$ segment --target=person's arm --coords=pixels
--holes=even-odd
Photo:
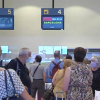
[[[9,69],[11,76],[13,80],[13,82],[15,89],[16,93],[20,95],[24,100],[33,100],[31,96],[29,95],[21,81],[19,77],[15,71],[11,69]]]
[[[44,70],[43,75],[44,84],[46,81],[46,72]]]
[[[28,93],[25,88],[24,90],[21,94],[20,96],[25,100],[34,100]]]
[[[46,81],[46,76],[47,78],[46,74],[46,70],[44,66],[43,74],[43,78],[44,84]]]
[[[53,63],[50,63],[48,71],[48,77],[51,78],[52,78],[52,65],[51,64]]]
[[[60,68],[63,69],[63,60],[60,64]]]
[[[68,67],[65,72],[63,85],[62,90],[65,92],[67,92],[70,80],[70,77],[71,69],[72,68]]]
[[[47,77],[52,78],[52,76],[49,76]]]

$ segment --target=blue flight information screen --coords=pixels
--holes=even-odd
[[[14,12],[13,8],[0,8],[0,30],[14,30]]]
[[[44,30],[64,30],[64,8],[42,8],[41,11],[41,29]]]

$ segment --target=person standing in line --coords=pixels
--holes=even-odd
[[[66,59],[71,59],[72,61],[72,56],[70,55],[66,55]]]
[[[49,71],[49,68],[45,68],[46,72],[46,83],[52,83],[52,79],[48,77],[49,73],[48,75]]]
[[[31,53],[29,49],[30,48],[22,48],[21,50],[20,48],[19,55],[17,58],[13,59],[7,64],[6,69],[12,69],[16,71],[21,80],[25,87],[29,92],[30,95],[31,81],[31,80],[29,76],[29,71],[26,66],[26,63],[30,61],[31,59]]]
[[[94,98],[95,96],[95,90],[100,91],[100,56],[92,56],[91,59],[91,63],[90,64],[93,75],[92,85],[91,85],[93,93]]]
[[[60,91],[61,92],[63,92],[64,98],[63,96],[63,100],[65,100],[65,92],[63,91],[62,90],[64,78],[64,75],[67,68],[71,66],[71,60],[69,59],[65,59],[63,65],[63,69],[57,71],[54,76],[52,80],[53,86],[54,84],[54,88],[53,92],[55,96],[56,97],[56,92]],[[57,97],[58,97],[57,100],[62,100],[62,95],[63,94],[59,93]],[[56,98],[55,99],[56,100]]]
[[[90,63],[88,59],[86,57],[83,61],[84,64],[88,64],[89,66]]]
[[[66,92],[66,100],[93,100],[93,97],[92,88],[91,88],[93,76],[90,66],[84,64],[83,61],[86,55],[86,51],[85,49],[81,47],[77,47],[76,49],[75,47],[74,53],[74,57],[75,61],[74,65],[72,65],[66,69],[64,77],[64,81],[63,85],[62,90]]]
[[[53,69],[55,66],[56,63],[57,64],[60,66],[60,69],[63,69],[63,61],[60,61],[60,51],[55,51],[54,54],[54,59],[55,57],[54,61],[51,62],[49,66],[48,76],[49,78],[53,78],[53,77],[56,72],[54,73],[53,74]],[[55,63],[55,64],[54,64],[54,63]]]
[[[45,66],[41,65],[42,57],[39,55],[38,54],[35,58],[35,63],[30,66],[30,72],[33,78],[33,81],[31,90],[31,94],[34,99],[35,100],[35,96],[38,89],[38,94],[41,99],[42,100],[43,100],[43,95],[45,91],[45,88],[46,76]]]

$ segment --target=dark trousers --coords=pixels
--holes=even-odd
[[[33,80],[33,83],[31,85],[31,94],[34,99],[37,91],[38,90],[39,97],[42,98],[45,91],[45,85],[43,80]]]

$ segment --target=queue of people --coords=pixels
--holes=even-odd
[[[69,55],[67,55],[65,60],[64,61],[60,61],[60,53],[59,51],[55,51],[54,54],[54,62],[53,60],[45,70],[45,65],[41,65],[42,57],[38,55],[35,58],[34,64],[30,65],[29,70],[26,66],[26,63],[31,61],[31,53],[30,49],[26,48],[22,48],[19,52],[19,54],[17,58],[13,59],[3,68],[0,67],[0,100],[5,100],[8,98],[6,97],[11,97],[14,95],[13,90],[12,84],[9,77],[9,72],[8,74],[7,69],[10,73],[13,80],[14,85],[16,93],[20,95],[20,99],[23,100],[35,100],[36,91],[38,90],[39,97],[43,100],[43,95],[45,91],[45,83],[47,83],[52,82],[54,86],[54,91],[53,89],[54,96],[54,100],[56,100],[55,98],[56,96],[56,92],[59,91],[63,92],[64,95],[63,100],[94,100],[95,94],[95,90],[100,91],[100,57],[98,56],[93,56],[92,55],[91,60],[89,63],[88,59],[85,59],[86,53],[85,49],[81,47],[77,47],[74,51],[74,61],[73,61],[71,56]],[[5,73],[6,71],[7,79],[7,90],[5,87]],[[61,100],[62,96],[61,94],[58,94],[58,96],[57,100],[60,100]],[[31,75],[32,80],[31,80],[29,75]],[[49,81],[46,81],[46,79],[48,80],[49,78]],[[0,51],[0,55],[1,57],[1,53]],[[1,51],[1,47],[0,49]]]
[[[34,100],[35,100],[35,96],[38,89],[39,98],[40,96],[41,100],[43,100],[43,98],[42,97],[45,91],[44,86],[45,88],[46,77],[46,73],[45,68],[42,64],[41,66],[42,57],[38,55],[35,57],[35,61],[34,64],[30,66],[30,72],[33,78],[33,80],[31,88],[31,94]]]

